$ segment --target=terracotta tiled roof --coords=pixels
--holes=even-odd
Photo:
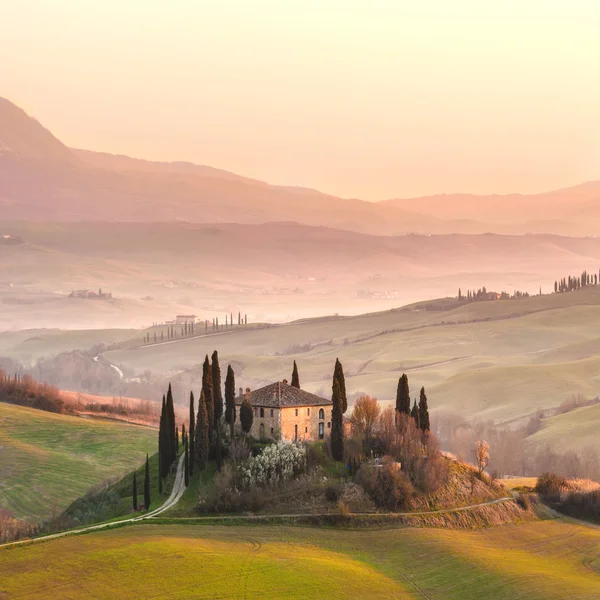
[[[307,406],[322,405],[331,405],[332,401],[307,392],[283,382],[278,382],[250,392],[250,401],[253,406],[272,407]],[[236,404],[241,404],[244,396],[236,398]]]

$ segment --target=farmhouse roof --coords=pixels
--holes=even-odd
[[[331,405],[332,401],[310,393],[290,385],[285,382],[277,382],[250,392],[250,401],[253,406],[266,407],[282,407]],[[236,399],[236,404],[241,404],[244,398],[244,394]]]

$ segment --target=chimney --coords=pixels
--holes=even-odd
[[[239,387],[239,395],[240,399],[242,398],[244,394],[243,389],[242,387]]]
[[[248,401],[250,401],[250,398],[251,390],[248,386],[246,389],[245,396]]]

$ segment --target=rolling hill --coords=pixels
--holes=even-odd
[[[290,376],[293,359],[298,362],[302,387],[325,396],[330,395],[331,375],[336,357],[343,362],[348,392],[352,398],[365,392],[385,401],[394,400],[399,374],[408,373],[414,397],[422,385],[428,390],[431,408],[502,423],[525,420],[539,409],[556,407],[571,395],[582,394],[589,398],[600,394],[600,360],[594,352],[572,352],[573,347],[585,346],[596,347],[600,338],[600,288],[596,287],[572,293],[546,295],[522,299],[449,306],[447,310],[427,310],[424,303],[390,311],[351,317],[326,317],[260,329],[237,330],[218,337],[199,338],[141,347],[135,345],[134,338],[103,355],[111,362],[136,372],[149,369],[172,379],[178,396],[184,398],[187,391],[200,385],[202,357],[216,348],[223,364],[232,362],[240,386],[254,388]],[[578,447],[599,443],[593,431],[581,429]]]
[[[326,598],[330,597],[421,598],[452,600],[512,600],[517,599],[564,600],[590,600],[596,597],[600,582],[597,530],[567,523],[547,521],[472,531],[450,531],[439,529],[393,529],[366,531],[327,528],[268,526],[221,526],[141,525],[57,540],[12,551],[0,549],[0,592],[8,597],[47,598],[60,590],[61,595],[75,600],[96,595],[108,597],[230,598],[249,597],[274,598]]]
[[[147,453],[152,453],[156,450],[157,436],[155,429],[106,420],[97,420],[51,413],[19,406],[0,403],[0,507],[9,511],[17,518],[30,519],[40,519],[60,514],[70,503],[87,492],[91,487],[100,484],[107,479],[118,477],[140,464]]]

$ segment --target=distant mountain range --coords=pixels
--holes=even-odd
[[[277,186],[210,167],[181,162],[152,162],[121,156],[68,148],[38,122],[8,100],[0,98],[0,220],[70,221],[115,221],[132,222],[184,221],[198,223],[227,223],[255,224],[273,221],[286,221],[380,235],[399,235],[414,232],[436,234],[460,233],[479,234],[488,232],[509,234],[544,233],[577,236],[591,235],[600,232],[600,182],[593,182],[544,194],[495,196],[444,195],[412,199],[399,199],[373,203],[355,199],[343,199],[306,188]]]

